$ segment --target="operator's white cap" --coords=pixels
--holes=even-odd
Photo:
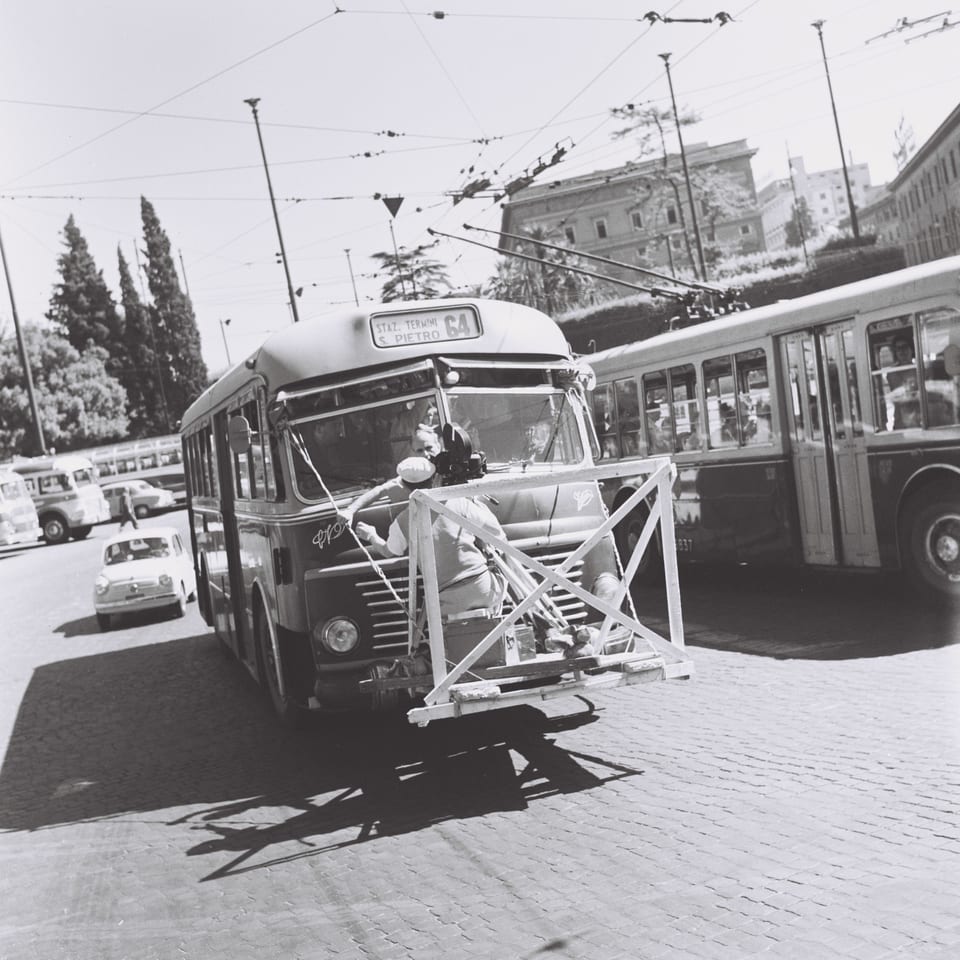
[[[423,457],[408,457],[400,462],[397,467],[397,476],[403,481],[410,484],[420,484],[429,480],[436,474],[436,467],[431,461]]]

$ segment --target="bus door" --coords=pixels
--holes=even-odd
[[[828,426],[832,451],[839,522],[839,533],[843,563],[850,566],[879,566],[880,562],[874,518],[854,346],[854,321],[842,321],[819,330],[821,358],[827,395]]]
[[[854,340],[852,320],[783,337],[782,344],[787,386],[787,427],[790,433],[804,561],[813,564],[864,566],[880,565],[874,524],[853,344]]]
[[[222,604],[219,609],[225,616],[217,618],[216,629],[226,634],[223,638],[235,651],[240,660],[247,662],[253,647],[245,642],[243,625],[246,619],[243,615],[245,603],[235,507],[234,456],[230,448],[228,430],[229,414],[222,410],[214,415],[213,431],[221,501],[221,514],[223,545],[227,560],[226,569],[221,572],[217,586],[221,593]]]

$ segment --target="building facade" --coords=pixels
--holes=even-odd
[[[845,180],[842,168],[807,173],[803,157],[790,157],[789,161],[793,179],[776,180],[761,188],[758,197],[761,208],[766,248],[772,250],[786,248],[786,228],[793,215],[794,195],[805,200],[812,224],[812,236],[838,231],[842,220],[850,216]],[[867,201],[871,186],[868,164],[851,164],[847,166],[854,203],[858,211]]]
[[[691,274],[696,274],[697,250],[680,157],[672,154],[666,159],[648,160],[521,190],[503,205],[502,233],[519,234],[538,227],[544,231],[544,238],[628,264]],[[727,254],[756,252],[764,249],[763,233],[751,163],[755,151],[742,140],[713,146],[693,143],[685,151],[693,185],[701,240],[708,257],[722,251]],[[636,273],[604,267],[602,272],[636,281]],[[501,236],[502,249],[516,247],[516,242]]]
[[[899,219],[900,241],[905,250],[908,265],[960,253],[960,105],[958,105],[911,158],[889,186]]]

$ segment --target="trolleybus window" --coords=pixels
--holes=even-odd
[[[640,430],[640,410],[637,383],[635,378],[626,378],[615,382],[616,398],[616,415],[619,434],[619,451],[617,455],[628,456],[638,455],[641,451]]]
[[[939,310],[920,313],[920,322],[922,353],[923,389],[926,397],[927,427],[951,426],[960,423],[960,314],[956,309],[944,308]]]
[[[921,426],[919,380],[917,369],[914,333],[911,317],[907,315],[873,323],[867,328],[873,392],[875,428],[877,432],[901,430]]]

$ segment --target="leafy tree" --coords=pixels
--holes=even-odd
[[[690,173],[692,190],[699,204],[699,210],[705,226],[713,233],[718,222],[735,219],[754,207],[754,199],[738,177],[713,165],[693,168]]]
[[[434,243],[420,245],[410,250],[401,247],[397,254],[380,251],[370,256],[379,263],[380,271],[388,275],[381,289],[382,302],[440,298],[450,285],[446,269],[440,262],[425,256],[426,252],[437,244]]]
[[[118,246],[118,265],[120,280],[121,302],[124,315],[124,338],[129,365],[118,373],[118,378],[126,391],[128,400],[129,435],[134,438],[163,435],[170,432],[171,426],[167,414],[163,385],[159,378],[154,333],[148,308],[141,300],[128,264]]]
[[[45,441],[60,452],[123,438],[129,424],[125,413],[126,396],[120,383],[106,371],[108,356],[102,347],[89,346],[81,353],[57,333],[28,324],[22,329],[30,364]],[[8,458],[19,452],[25,452],[33,435],[31,413],[15,337],[0,341],[0,458]]]
[[[201,352],[200,339],[190,298],[181,290],[171,253],[170,243],[150,202],[141,196],[141,213],[144,235],[148,283],[153,302],[149,309],[155,335],[157,357],[161,370],[163,392],[171,421],[177,421],[186,409],[206,387],[209,377]]]
[[[805,198],[799,197],[797,201],[793,206],[791,216],[785,226],[785,239],[788,247],[797,247],[802,246],[805,240],[813,236],[814,227],[811,215]]]
[[[91,345],[102,347],[107,351],[109,358],[107,368],[112,374],[128,365],[123,335],[123,324],[112,295],[104,280],[102,270],[98,269],[86,242],[71,213],[63,230],[66,250],[57,258],[61,281],[55,285],[47,317],[76,350],[83,352]]]
[[[525,229],[528,239],[518,245],[518,252],[536,258],[536,262],[516,257],[506,257],[497,262],[497,273],[487,283],[486,294],[494,298],[527,305],[553,316],[559,315],[579,307],[588,306],[607,298],[601,290],[601,281],[570,271],[567,267],[577,264],[576,252],[570,247],[569,252],[552,250],[542,245],[539,241],[561,244],[550,236],[541,225]]]

